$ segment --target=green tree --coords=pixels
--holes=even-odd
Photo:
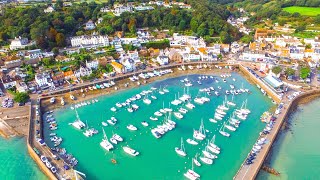
[[[29,99],[30,98],[28,94],[29,93],[22,93],[18,92],[14,94],[14,98],[13,98],[15,102],[22,103],[26,103]]]
[[[190,25],[191,29],[193,32],[197,32],[198,27],[198,23],[196,19],[194,18],[192,18],[190,22]]]
[[[55,38],[56,42],[59,47],[64,47],[65,45],[65,38],[64,34],[60,33],[58,33]]]
[[[274,74],[278,74],[282,72],[282,68],[279,66],[275,66],[272,68],[272,71]]]
[[[53,65],[55,61],[54,60],[53,58],[49,57],[47,58],[43,58],[42,61],[44,65],[48,67],[48,66]]]
[[[311,71],[309,67],[302,67],[300,70],[300,76],[302,79],[306,79],[309,75]]]
[[[285,72],[286,76],[291,76],[295,74],[295,70],[291,68],[289,68],[289,67],[285,69]]]
[[[111,64],[107,64],[106,67],[106,71],[110,73],[111,72],[113,71],[113,68]]]

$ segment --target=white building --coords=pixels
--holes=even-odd
[[[45,72],[41,73],[37,73],[35,76],[35,80],[38,86],[42,88],[44,88],[54,86],[52,79],[49,73]]]
[[[76,36],[71,38],[71,46],[74,47],[84,47],[91,46],[98,47],[105,46],[109,46],[109,40],[107,35],[104,36],[100,35],[93,35],[89,36]]]
[[[51,6],[50,6],[45,9],[44,10],[45,13],[53,13],[51,12],[55,11],[53,7]]]
[[[85,25],[85,29],[87,30],[91,30],[95,29],[95,25],[93,21],[91,20],[89,20]]]
[[[86,67],[90,69],[97,69],[99,64],[98,60],[93,60],[88,62],[87,60],[86,63]]]
[[[92,70],[89,68],[84,67],[80,67],[79,69],[74,72],[75,77],[79,78],[85,76],[90,76],[88,75],[92,74]]]
[[[133,12],[133,7],[131,6],[126,6],[122,5],[122,6],[115,7],[114,11],[113,11],[116,16],[120,16],[122,13],[127,12]]]
[[[156,58],[156,62],[158,62],[161,66],[166,65],[169,63],[169,57],[164,55],[160,55]]]
[[[28,47],[28,40],[27,38],[23,38],[19,36],[20,37],[16,38],[15,39],[11,41],[10,48],[12,50],[18,49],[22,49],[26,47],[27,45]]]

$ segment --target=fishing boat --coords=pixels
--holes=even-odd
[[[149,126],[149,125],[146,121],[142,121],[141,124],[145,127]]]
[[[181,138],[181,147],[180,148],[176,147],[175,150],[178,155],[185,156],[187,155],[185,151],[183,140],[183,138]]]
[[[113,150],[113,145],[109,142],[107,137],[103,128],[102,127],[103,133],[103,138],[101,142],[100,143],[100,144],[105,150],[110,151],[112,148]]]
[[[230,134],[224,131],[225,127],[225,123],[224,123],[219,130],[219,133],[222,135],[226,137],[230,137]]]
[[[198,145],[198,142],[192,139],[189,139],[189,138],[185,141],[188,143],[192,145]]]
[[[127,146],[124,146],[123,149],[126,153],[130,155],[135,156],[140,155],[138,154],[140,153],[135,150]]]
[[[127,127],[127,129],[134,131],[138,130],[136,129],[138,128],[133,125],[131,124],[130,123]]]
[[[205,157],[200,157],[200,160],[206,164],[210,165],[213,164],[213,160]]]

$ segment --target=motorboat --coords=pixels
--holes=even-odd
[[[117,123],[115,121],[111,120],[107,120],[107,122],[111,125],[115,125]]]
[[[141,124],[145,127],[147,127],[149,124],[145,121],[141,122]]]
[[[136,129],[138,128],[131,124],[127,126],[127,129],[134,131],[138,130]]]
[[[188,110],[181,107],[180,109],[179,107],[179,112],[184,113],[182,114],[186,114],[188,111]]]
[[[196,107],[191,103],[190,102],[185,105],[185,106],[190,109],[192,109]]]
[[[109,109],[113,112],[116,112],[118,110],[114,107],[113,107]]]
[[[104,126],[108,126],[109,125],[105,122],[102,122],[103,127]]]
[[[174,112],[175,117],[179,119],[182,119],[183,117],[183,115],[182,114],[178,112]]]
[[[126,153],[130,155],[135,156],[140,155],[138,154],[140,153],[135,150],[127,146],[124,146],[123,149]]]
[[[218,121],[212,118],[210,118],[209,121],[214,123],[218,123],[216,122]]]
[[[122,104],[118,102],[117,104],[116,102],[116,106],[119,108],[123,107],[122,106]]]
[[[117,140],[113,138],[110,138],[110,142],[114,144],[117,144]]]
[[[155,121],[159,120],[158,119],[157,117],[152,117],[151,115],[150,120]]]
[[[55,103],[55,97],[51,97],[53,98],[50,98],[50,102],[51,104]]]
[[[152,133],[154,137],[159,138],[163,135],[158,131],[156,130],[158,129],[152,129],[151,132]]]
[[[116,134],[115,134],[111,137],[120,142],[124,141],[123,140],[123,139],[120,135]]]
[[[156,116],[160,116],[159,117],[163,115],[161,112],[157,111],[153,114]]]
[[[186,142],[192,145],[198,145],[198,142],[192,139],[187,139]]]

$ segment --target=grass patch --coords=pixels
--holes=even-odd
[[[316,36],[320,35],[320,32],[316,32],[302,31],[304,32],[294,33],[293,36],[301,38],[314,38]]]
[[[320,14],[320,7],[302,7],[296,6],[293,6],[289,7],[283,8],[283,10],[292,14],[296,12],[304,16],[315,16],[319,14]]]

